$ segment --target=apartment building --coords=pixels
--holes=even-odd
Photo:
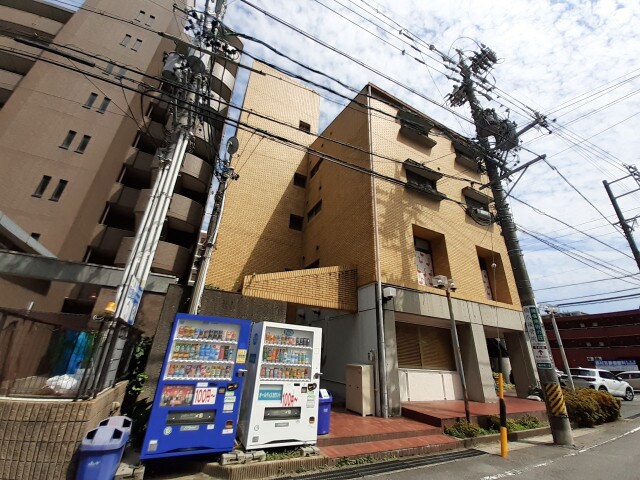
[[[216,249],[207,276],[208,287],[249,296],[288,302],[288,322],[323,327],[323,384],[341,398],[346,394],[346,364],[373,364],[381,370],[375,377],[377,404],[387,403],[391,414],[399,413],[402,402],[462,398],[459,370],[454,361],[450,327],[450,313],[444,291],[434,286],[434,276],[453,278],[458,289],[451,293],[470,400],[488,402],[496,399],[486,339],[501,338],[506,342],[519,396],[525,396],[536,377],[512,270],[498,224],[490,221],[491,191],[479,187],[488,181],[467,139],[370,83],[317,136],[319,95],[294,83],[291,79],[260,65],[261,74],[251,74],[240,120],[240,150],[234,165],[241,178],[229,186]],[[265,129],[277,136],[263,135]]]
[[[36,0],[0,0],[0,172],[0,248],[53,257],[66,261],[124,267],[148,200],[158,167],[157,150],[165,144],[166,126],[170,125],[170,98],[159,78],[165,53],[177,50],[175,43],[159,35],[158,31],[183,38],[184,14],[173,7],[175,2],[184,8],[189,2],[131,0],[127,1],[87,0],[75,11]],[[188,283],[197,246],[215,158],[223,126],[219,114],[225,115],[234,85],[237,65],[217,60],[209,87],[213,99],[207,108],[213,114],[198,123],[181,171],[151,270]],[[32,302],[37,310],[90,313],[103,292],[100,287],[2,275],[0,279],[0,306],[24,308]],[[47,44],[72,56],[94,63],[95,67],[14,40],[16,36]],[[162,91],[142,96],[146,85]]]
[[[637,309],[627,311],[587,314],[579,312],[566,314],[560,313],[555,314],[556,322],[570,368],[579,367],[589,367],[602,368],[616,372],[625,370],[636,370],[640,360],[640,313]],[[558,342],[549,315],[543,317],[543,319],[556,367],[564,369]]]

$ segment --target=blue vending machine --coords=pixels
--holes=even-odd
[[[142,460],[184,455],[228,452],[233,450],[245,372],[245,365],[251,325],[251,321],[218,317],[199,316],[180,313],[176,316],[155,396],[141,454]]]

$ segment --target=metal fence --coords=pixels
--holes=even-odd
[[[140,331],[124,322],[107,317],[0,309],[0,395],[12,397],[48,397],[76,399],[90,398],[128,376],[128,363],[134,348],[140,337]],[[112,360],[118,339],[125,339],[124,349],[117,353],[117,362]]]

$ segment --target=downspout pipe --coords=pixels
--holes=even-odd
[[[380,413],[383,418],[389,418],[389,405],[387,384],[385,339],[384,316],[381,276],[380,255],[380,245],[377,212],[377,199],[375,178],[372,174],[371,178],[372,192],[372,209],[374,232],[374,242],[376,277],[375,291],[376,315],[376,321],[378,344],[377,346],[378,352],[377,358],[378,364],[380,406]],[[370,169],[374,170],[373,157],[373,148],[372,129],[371,102],[372,92],[370,84],[367,89],[368,95],[367,101],[368,109],[368,122]]]

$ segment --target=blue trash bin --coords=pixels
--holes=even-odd
[[[129,435],[119,428],[111,426],[100,426],[88,432],[82,442],[79,449],[79,463],[76,476],[76,480],[112,480],[115,475],[122,457],[123,451]]]
[[[99,426],[108,426],[117,428],[121,430],[125,433],[126,437],[125,443],[127,442],[130,436],[132,425],[132,419],[126,416],[112,416],[102,420],[99,424]]]
[[[324,435],[329,433],[330,429],[330,416],[332,401],[332,396],[327,389],[319,389],[319,399],[318,422],[318,435]]]

